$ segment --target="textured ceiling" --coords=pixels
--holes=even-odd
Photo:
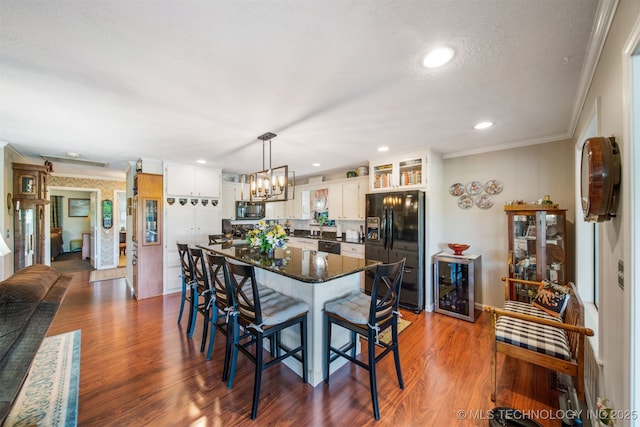
[[[111,167],[122,172],[126,161],[144,158],[189,162],[202,158],[229,173],[254,171],[262,167],[262,145],[257,136],[269,130],[279,135],[272,142],[273,166],[288,164],[300,177],[350,167],[380,156],[375,149],[382,144],[391,147],[388,156],[428,147],[449,156],[571,137],[582,97],[579,89],[598,7],[598,0],[574,0],[272,1],[58,1],[0,1],[0,139],[26,155],[80,153],[83,158],[110,162]],[[434,71],[423,68],[420,61],[429,49],[442,43],[457,51],[452,63]],[[474,132],[473,125],[480,120],[496,121],[494,128]]]

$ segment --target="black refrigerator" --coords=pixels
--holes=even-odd
[[[400,306],[416,311],[424,310],[425,291],[424,283],[425,219],[425,193],[417,190],[385,193],[366,194],[366,213],[365,254],[366,259],[377,260],[387,264],[406,258],[405,267],[400,295]],[[372,287],[375,270],[369,270],[365,276],[365,291],[370,294]]]

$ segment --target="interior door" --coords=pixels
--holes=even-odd
[[[97,201],[96,192],[91,192],[89,196],[90,196],[90,211],[89,215],[90,225],[90,256],[91,264],[93,268],[97,268],[100,263],[98,259],[99,249],[99,242],[95,237],[100,235],[97,229],[98,224],[101,223],[101,218],[99,222],[96,219],[96,215],[98,211],[97,206]]]

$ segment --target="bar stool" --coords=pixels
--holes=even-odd
[[[402,281],[405,259],[398,262],[389,264],[381,264],[377,266],[372,289],[371,296],[359,292],[343,298],[329,302],[325,305],[324,326],[324,338],[325,352],[324,367],[325,383],[329,383],[330,363],[341,356],[361,367],[369,371],[371,397],[375,419],[380,420],[376,376],[376,364],[389,353],[393,351],[396,371],[400,388],[404,390],[404,385],[401,370],[398,346],[399,295]],[[331,347],[331,330],[333,323],[351,331],[351,338],[349,343],[341,348]],[[357,359],[355,354],[356,344],[356,333],[367,338],[367,363]],[[379,341],[379,333],[391,328],[391,340],[389,344]],[[380,345],[384,349],[377,357],[375,353],[376,345]]]
[[[192,301],[198,300],[198,288],[193,286],[193,281],[192,272],[189,259],[188,250],[189,249],[187,244],[177,243],[178,252],[180,259],[182,284],[180,309],[178,319],[178,324],[180,324],[186,301],[189,305],[189,315],[186,333],[192,338],[193,332],[193,328],[195,324],[196,312],[193,307]]]
[[[197,297],[192,302],[192,306],[195,314],[199,313],[203,315],[204,320],[201,347],[200,351],[204,352],[207,339],[207,335],[210,326],[212,329],[212,339],[215,332],[215,323],[217,323],[218,311],[214,304],[215,300],[215,293],[211,284],[205,261],[204,252],[201,248],[189,248],[188,252],[191,266],[191,274],[194,279],[193,287],[196,288]],[[191,333],[195,329],[195,318]]]
[[[291,355],[302,363],[302,370],[303,382],[307,383],[307,314],[310,308],[306,303],[274,291],[261,293],[255,278],[254,266],[228,263],[230,282],[238,311],[237,322],[245,331],[244,337],[240,337],[240,328],[233,326],[233,344],[229,377],[227,388],[231,388],[234,376],[238,351],[242,352],[249,360],[255,364],[255,375],[251,419],[255,419],[257,415],[262,373],[263,370],[278,363]],[[280,332],[285,329],[299,324],[300,332],[300,346],[290,349],[283,345],[280,340]],[[263,346],[264,338],[270,338],[272,349],[272,359],[264,361]],[[255,354],[249,350],[251,346],[255,346]],[[279,354],[281,350],[285,350],[283,354]],[[243,342],[243,338],[250,338]]]
[[[228,377],[228,371],[231,352],[231,347],[233,343],[233,337],[231,329],[236,321],[237,311],[230,285],[229,272],[224,256],[207,253],[206,256],[209,273],[215,294],[214,309],[217,310],[217,319],[211,332],[206,360],[210,360],[212,355],[216,329],[221,332],[226,336],[225,356],[222,379],[226,381]]]

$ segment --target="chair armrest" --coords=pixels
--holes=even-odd
[[[569,324],[562,322],[545,319],[525,314],[518,313],[494,307],[485,307],[485,311],[489,312],[493,317],[494,315],[501,316],[505,316],[519,319],[562,329],[567,331],[580,333],[587,336],[593,336],[594,332],[589,328]]]

